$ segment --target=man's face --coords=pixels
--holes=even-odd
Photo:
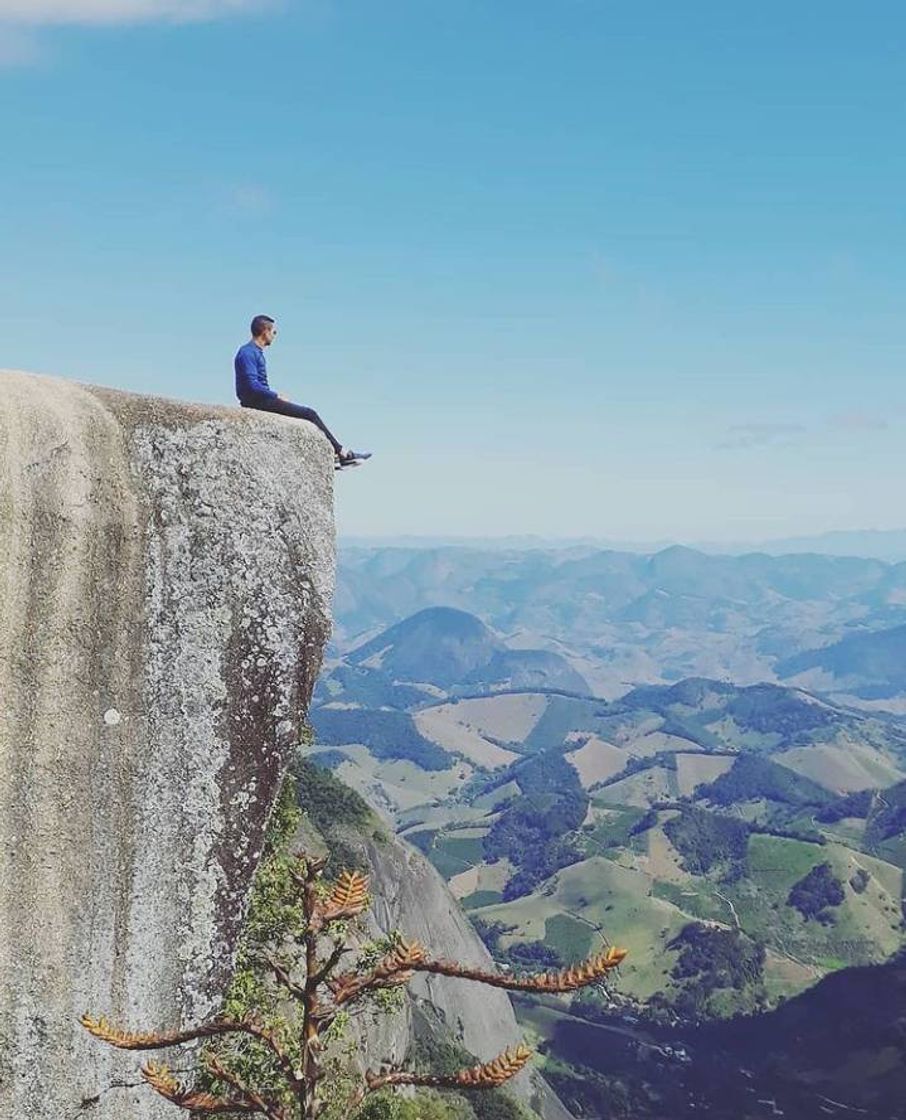
[[[267,346],[271,345],[275,338],[277,333],[276,323],[266,324],[260,336],[261,343],[263,346]]]

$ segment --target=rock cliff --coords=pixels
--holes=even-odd
[[[368,919],[372,935],[378,936],[395,932],[423,944],[432,956],[495,972],[493,960],[438,871],[415,848],[393,834],[360,797],[344,787],[336,777],[307,762],[300,762],[295,771],[301,783],[299,805],[306,812],[293,848],[320,854],[343,852],[344,866],[360,866],[370,874],[372,903]],[[406,990],[407,996],[400,1011],[367,1019],[355,1029],[362,1068],[406,1062],[415,1037],[426,1032],[438,1038],[454,1040],[484,1062],[523,1037],[506,992],[455,978],[416,973]],[[528,1069],[507,1085],[507,1090],[531,1106],[546,1120],[571,1120],[571,1116],[535,1068]]]
[[[440,876],[422,855],[405,843],[394,838],[384,843],[367,842],[367,859],[372,869],[373,913],[378,928],[383,932],[398,930],[409,940],[417,940],[428,948],[431,956],[493,971],[495,967],[489,954],[459,906],[455,903]],[[521,1038],[511,1004],[505,992],[447,977],[417,973],[408,989],[416,999],[430,1003],[442,1017],[451,1034],[479,1059],[487,1060]]]
[[[492,958],[437,870],[415,848],[394,837],[380,843],[373,836],[366,844],[366,857],[372,871],[373,913],[377,929],[386,934],[397,929],[409,940],[418,940],[428,948],[431,956],[490,971],[497,971]],[[452,1037],[483,1062],[523,1039],[509,998],[504,991],[453,978],[417,973],[408,989],[416,1004],[426,1005]],[[534,1068],[524,1071],[507,1086],[512,1093],[536,1109],[545,1120],[571,1120],[571,1116]],[[389,1058],[398,1061],[404,1058],[412,1037],[411,1004],[397,1020],[398,1035],[379,1040],[388,1048],[382,1052],[376,1039],[372,1039],[371,1061]]]
[[[78,1115],[145,1120],[181,1115],[145,1090],[108,1089],[116,1081],[136,1082],[134,1056],[119,1055],[88,1037],[76,1023],[85,1010],[133,1027],[166,1028],[204,1017],[217,1005],[276,787],[298,736],[326,639],[334,575],[333,472],[329,446],[311,426],[238,409],[195,406],[16,373],[0,373],[0,1048],[0,1116],[45,1120]]]

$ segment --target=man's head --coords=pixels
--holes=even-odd
[[[251,322],[251,332],[253,340],[261,346],[269,346],[273,341],[276,335],[277,331],[274,319],[266,315],[256,315]]]

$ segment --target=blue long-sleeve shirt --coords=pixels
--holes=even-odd
[[[279,395],[269,387],[264,350],[252,340],[242,346],[237,352],[234,362],[236,395],[241,402],[257,397],[276,399]]]

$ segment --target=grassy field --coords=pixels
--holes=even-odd
[[[777,892],[786,892],[813,867],[825,860],[824,847],[795,840],[763,835],[755,835],[750,838],[748,849],[748,864],[750,876],[766,882]]]
[[[477,809],[488,811],[500,802],[519,795],[520,789],[516,781],[509,781],[474,799],[472,805]]]
[[[774,760],[815,781],[826,788],[836,792],[846,792],[875,787],[881,788],[894,784],[903,778],[903,772],[879,750],[866,744],[846,743],[795,748],[774,756]]]
[[[595,798],[598,803],[616,805],[623,805],[646,808],[654,801],[678,797],[675,772],[664,767],[654,767],[634,774],[613,784],[595,791]]]
[[[498,920],[518,928],[502,942],[544,939],[550,929],[562,944],[576,944],[576,925],[581,924],[595,938],[602,937],[629,950],[629,956],[622,967],[616,984],[619,989],[642,1000],[670,984],[669,973],[676,955],[665,951],[665,944],[675,936],[690,919],[670,902],[651,895],[651,880],[640,872],[600,857],[593,857],[558,873],[539,894],[481,910],[485,920]],[[573,923],[556,922],[549,927],[549,920],[570,917]]]
[[[454,706],[459,722],[492,739],[521,745],[535,727],[548,706],[549,697],[543,694],[521,693],[505,693],[484,698],[460,700]]]
[[[782,997],[787,998],[797,994],[817,982],[823,974],[823,970],[816,965],[793,960],[770,950],[766,954],[764,969],[764,987],[769,1001],[774,1004]]]
[[[448,834],[451,838],[462,839],[481,839],[486,835],[489,830],[487,826],[479,825],[472,826],[468,825],[448,830]]]
[[[819,827],[821,831],[827,838],[848,846],[857,847],[862,840],[866,827],[866,820],[859,818],[844,818],[839,821],[829,824],[821,823]]]
[[[464,905],[487,905],[487,901],[475,902],[466,902],[476,895],[495,895],[494,901],[501,901],[503,889],[513,870],[512,865],[505,858],[490,864],[479,863],[453,876],[448,883],[454,896],[461,899]]]
[[[544,941],[558,952],[565,963],[570,964],[585,959],[601,942],[600,934],[586,923],[566,914],[558,914],[546,919]]]
[[[482,821],[487,819],[486,811],[456,802],[448,802],[437,804],[431,802],[413,806],[396,814],[397,831],[404,834],[419,827],[428,827],[439,829],[465,821]]]
[[[459,761],[448,770],[428,772],[410,761],[400,760],[381,761],[374,758],[365,746],[346,746],[335,749],[347,759],[336,768],[337,777],[361,795],[396,826],[402,814],[422,806],[429,806],[455,792],[474,771],[470,764]]]
[[[677,754],[677,785],[680,796],[691,796],[698,785],[712,782],[732,767],[735,758],[727,756],[715,756],[700,754]]]
[[[755,752],[764,752],[769,751],[778,745],[782,740],[782,736],[775,732],[758,732],[749,727],[740,727],[732,717],[728,715],[721,719],[709,722],[708,727],[711,733],[716,736],[730,749],[749,750]]]
[[[901,869],[906,869],[906,835],[902,835],[883,842],[879,848],[879,854],[890,863]]]
[[[413,718],[417,730],[427,739],[448,751],[461,754],[480,766],[493,769],[506,765],[515,760],[519,755],[490,741],[475,727],[467,723],[461,710],[466,702],[458,704],[446,704],[430,708],[414,713]]]
[[[442,847],[454,856],[470,866],[474,866],[483,860],[483,847],[481,836],[464,837],[454,833],[449,833],[444,835],[442,839],[438,841],[438,847]]]
[[[706,885],[699,882],[685,886],[670,882],[656,881],[652,887],[654,896],[669,902],[692,917],[704,921],[715,921],[732,928],[732,915],[727,905],[709,891]]]
[[[456,832],[441,832],[431,829],[413,830],[405,838],[421,850],[445,879],[451,879],[470,871],[483,860],[483,845],[482,838],[485,830],[481,830],[479,835],[458,836]],[[475,833],[480,830],[469,829],[464,831]]]
[[[567,760],[576,768],[584,788],[589,789],[596,784],[621,772],[625,767],[628,757],[627,752],[594,736],[592,736],[581,748],[566,755]]]
[[[467,870],[472,866],[470,862],[459,857],[445,845],[437,844],[426,852],[427,857],[442,876],[448,878]]]
[[[523,750],[532,752],[563,745],[571,732],[585,732],[596,735],[600,730],[602,721],[599,713],[603,706],[597,702],[552,695],[543,714],[523,743]]]
[[[837,844],[816,845],[778,837],[758,835],[749,838],[749,878],[719,888],[733,902],[742,927],[782,954],[828,970],[832,962],[839,961],[849,965],[882,960],[899,947],[903,938],[900,908],[902,872],[891,865]],[[834,924],[827,926],[805,919],[786,903],[790,888],[818,864],[829,862],[835,875],[844,885],[845,901],[833,910]],[[860,868],[869,872],[870,879],[863,893],[856,893],[848,882]]]
[[[487,906],[493,905],[502,901],[503,897],[502,892],[491,890],[478,890],[469,895],[465,896],[461,899],[461,903],[466,910],[475,910]]]
[[[694,877],[683,868],[682,857],[664,831],[663,824],[677,814],[671,812],[659,813],[659,826],[652,828],[636,839],[645,845],[642,850],[648,861],[643,858],[639,862],[641,869],[646,871],[657,882],[676,884],[686,888],[694,882]]]
[[[644,809],[630,806],[610,806],[604,807],[592,805],[587,819],[590,827],[583,830],[581,842],[589,856],[604,854],[617,848],[629,845],[631,838],[630,833],[644,815]]]

